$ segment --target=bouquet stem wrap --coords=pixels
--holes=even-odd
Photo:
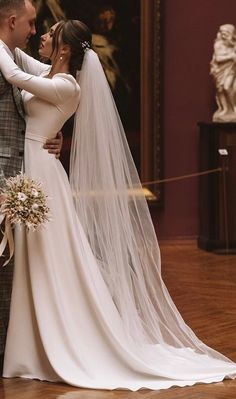
[[[0,226],[5,220],[5,228],[3,232],[3,236],[2,240],[0,244],[0,257],[2,256],[7,245],[8,243],[9,249],[9,255],[8,259],[4,262],[3,267],[7,265],[11,259],[13,255],[14,251],[14,243],[12,229],[11,224],[7,216],[5,215],[0,215]]]

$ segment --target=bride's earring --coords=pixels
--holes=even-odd
[[[64,60],[63,59],[62,55],[61,57],[60,55],[60,61]]]

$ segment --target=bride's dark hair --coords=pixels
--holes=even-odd
[[[69,71],[75,78],[76,74],[76,71],[81,69],[86,49],[91,47],[92,38],[92,34],[88,27],[82,22],[78,20],[70,20],[66,21],[60,21],[57,26],[54,33],[52,45],[53,51],[58,52],[59,42],[59,36],[61,35],[62,42],[70,46],[71,54],[69,65]]]

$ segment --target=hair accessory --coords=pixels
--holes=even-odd
[[[84,52],[85,52],[91,48],[90,44],[88,43],[90,42],[84,41],[80,43],[82,44],[81,45],[82,47]]]

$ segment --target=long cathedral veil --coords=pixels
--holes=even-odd
[[[228,359],[211,349],[201,342],[183,320],[173,302],[161,277],[161,265],[159,247],[149,211],[139,178],[129,149],[124,131],[106,78],[96,53],[92,50],[87,50],[84,59],[83,65],[77,79],[81,88],[81,100],[75,117],[70,166],[70,180],[77,212],[92,250],[118,310],[128,335],[137,342],[169,345],[176,348],[189,347],[200,353],[204,353],[216,358]]]

